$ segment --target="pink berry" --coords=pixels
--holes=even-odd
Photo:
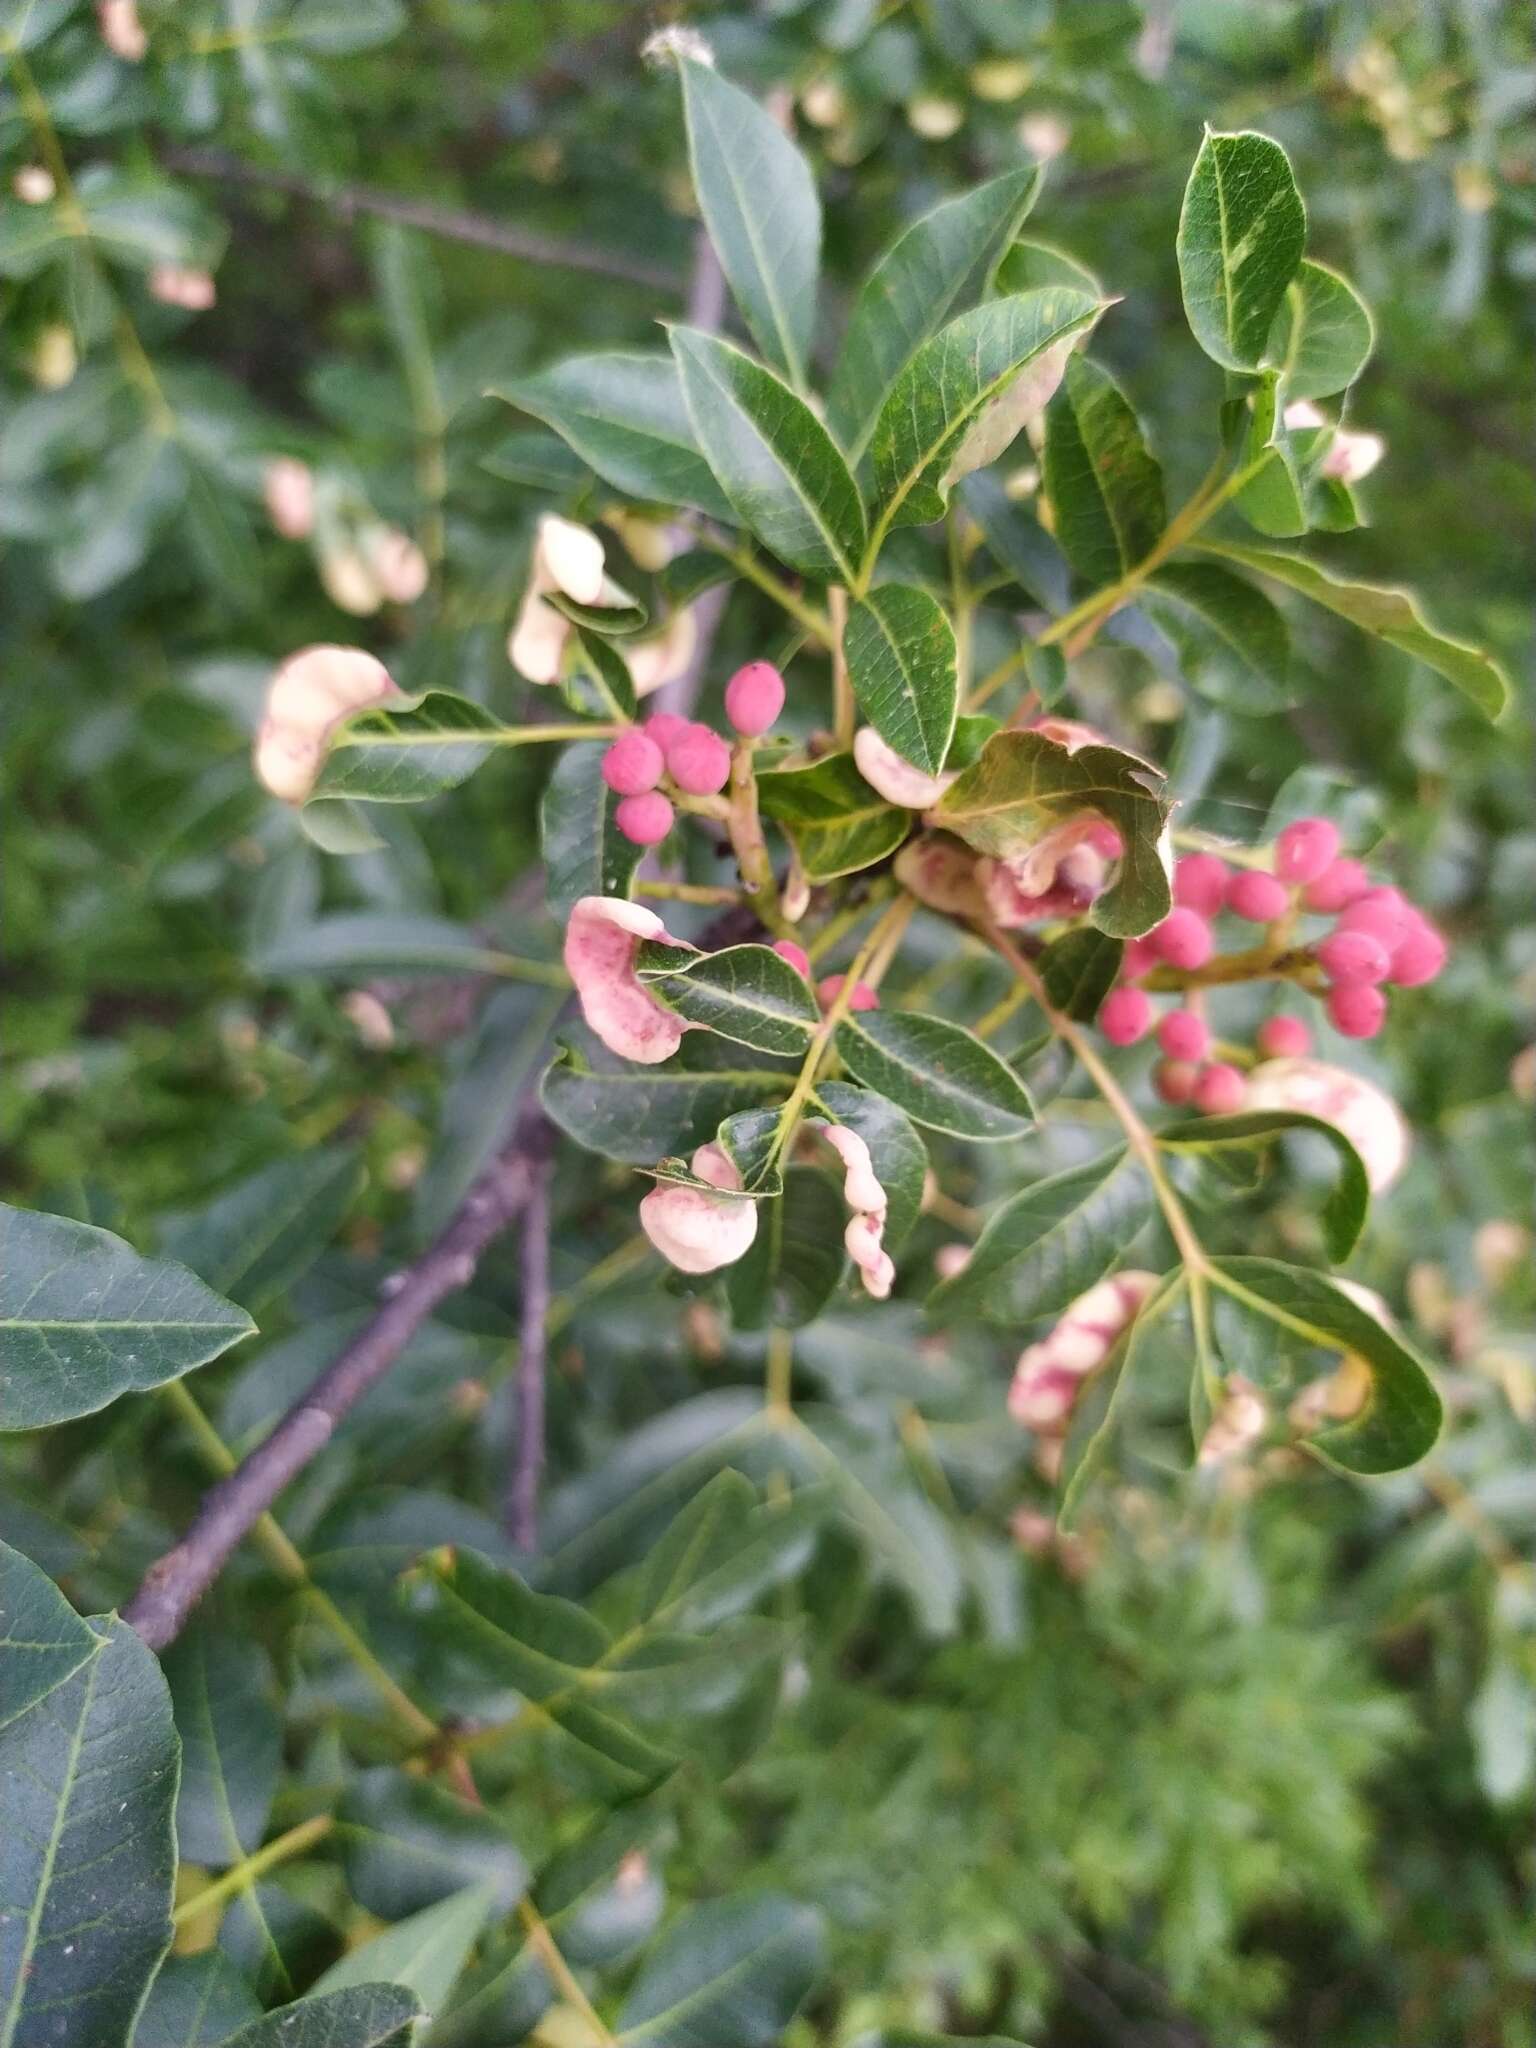
[[[1163,1060],[1153,1071],[1152,1079],[1155,1090],[1164,1102],[1176,1106],[1186,1105],[1192,1100],[1200,1071],[1194,1064],[1187,1062]]]
[[[1377,886],[1344,908],[1339,919],[1339,930],[1366,932],[1378,939],[1389,952],[1407,937],[1418,914],[1397,889]]]
[[[730,749],[722,737],[703,724],[686,724],[682,732],[665,742],[666,770],[680,789],[694,795],[713,795],[723,789],[730,776]]]
[[[1112,989],[1101,1005],[1097,1021],[1102,1034],[1113,1046],[1130,1046],[1145,1035],[1153,1022],[1153,1007],[1147,995],[1140,989],[1122,985]]]
[[[678,737],[690,728],[691,721],[680,714],[663,711],[653,712],[644,722],[643,730],[664,751]]]
[[[1226,905],[1237,916],[1256,923],[1271,923],[1284,915],[1290,906],[1290,896],[1286,886],[1273,875],[1261,870],[1244,870],[1234,875],[1228,884],[1225,897]]]
[[[1337,859],[1340,843],[1339,831],[1331,821],[1317,816],[1296,821],[1284,828],[1277,838],[1275,850],[1275,872],[1284,881],[1294,886],[1314,883]]]
[[[1194,1104],[1203,1114],[1218,1115],[1230,1114],[1240,1109],[1245,1098],[1246,1089],[1243,1075],[1236,1067],[1224,1062],[1215,1062],[1204,1067],[1197,1079],[1194,1090]]]
[[[1177,968],[1190,970],[1197,969],[1208,962],[1214,950],[1214,940],[1208,923],[1200,914],[1190,908],[1176,908],[1149,936],[1153,950],[1159,959]]]
[[[841,994],[846,978],[843,974],[825,976],[817,985],[817,996],[823,1008],[829,1008]],[[848,1006],[852,1011],[868,1011],[879,1008],[878,994],[867,983],[859,982],[855,987]]]
[[[600,765],[600,776],[611,790],[623,797],[639,796],[654,789],[660,779],[664,765],[662,749],[655,740],[638,728],[630,727],[618,736],[607,749]]]
[[[807,951],[794,941],[782,939],[774,942],[772,948],[773,952],[786,961],[801,975],[809,978],[810,970],[810,962]]]
[[[1315,956],[1333,985],[1376,984],[1385,980],[1390,970],[1391,956],[1386,945],[1368,931],[1340,927],[1315,948]]]
[[[1302,901],[1307,910],[1323,914],[1336,914],[1364,895],[1371,886],[1368,872],[1359,861],[1346,857],[1336,859],[1315,879],[1305,886]]]
[[[737,731],[746,737],[759,737],[770,729],[779,717],[785,701],[785,686],[782,676],[771,663],[760,660],[746,664],[731,677],[725,688],[725,706],[728,717]]]
[[[1124,946],[1120,969],[1120,979],[1124,982],[1135,982],[1156,964],[1156,954],[1148,939],[1144,936],[1131,939]]]
[[[1159,1025],[1157,1035],[1159,1047],[1172,1060],[1197,1062],[1205,1058],[1210,1048],[1211,1035],[1205,1020],[1193,1010],[1180,1009],[1167,1014]]]
[[[635,845],[650,846],[660,843],[671,830],[675,811],[670,801],[657,790],[624,796],[615,808],[614,820],[620,832]]]
[[[1434,980],[1442,970],[1448,957],[1447,943],[1441,933],[1421,916],[1392,951],[1389,980],[1402,987],[1420,986]]]
[[[1293,1015],[1282,1013],[1270,1017],[1261,1025],[1256,1035],[1256,1043],[1259,1051],[1267,1058],[1299,1057],[1306,1054],[1311,1048],[1312,1038],[1310,1030],[1304,1020]]]
[[[1334,1028],[1346,1037],[1364,1039],[1372,1038],[1380,1031],[1386,1012],[1386,999],[1380,988],[1364,983],[1345,983],[1330,990],[1326,999],[1327,1012]]]
[[[1212,853],[1194,853],[1179,858],[1175,865],[1173,881],[1173,897],[1176,904],[1190,909],[1207,918],[1214,917],[1222,906],[1229,873],[1226,863]]]

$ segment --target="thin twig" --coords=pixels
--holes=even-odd
[[[152,1565],[122,1615],[154,1650],[172,1642],[237,1545],[280,1494],[329,1441],[339,1421],[392,1366],[439,1301],[468,1284],[485,1249],[528,1201],[534,1170],[527,1122],[521,1118],[509,1141],[472,1188],[430,1250],[388,1282],[388,1300],[244,1463],[210,1491],[181,1542]]]
[[[521,1549],[532,1552],[537,1546],[540,1489],[545,1458],[545,1380],[550,1282],[550,1187],[553,1164],[546,1144],[545,1155],[533,1162],[531,1182],[521,1219],[519,1355],[514,1391],[514,1460],[510,1471],[506,1507],[506,1532]]]

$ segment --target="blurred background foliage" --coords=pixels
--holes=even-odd
[[[1536,251],[1536,17],[1501,0],[784,0],[664,10],[606,0],[142,0],[144,60],[113,57],[86,4],[3,0],[0,143],[7,174],[41,165],[71,208],[0,199],[0,665],[5,676],[3,1193],[183,1254],[260,1317],[264,1334],[195,1383],[227,1442],[244,1447],[323,1363],[384,1272],[443,1219],[538,1060],[560,998],[549,989],[432,970],[446,943],[550,954],[530,867],[542,749],[508,753],[447,801],[385,817],[381,852],[328,862],[250,779],[248,741],[272,661],[309,640],[365,640],[405,684],[450,683],[515,718],[529,695],[503,654],[535,515],[581,480],[552,437],[481,394],[574,348],[643,344],[688,301],[696,246],[674,83],[637,54],[662,16],[700,28],[737,82],[789,105],[827,203],[830,278],[845,296],[902,221],[1027,153],[1055,155],[1032,225],[1124,296],[1100,340],[1180,486],[1206,459],[1182,422],[1214,413],[1218,375],[1182,335],[1171,241],[1199,124],[1258,126],[1288,147],[1311,210],[1311,250],[1356,280],[1380,326],[1354,418],[1389,441],[1362,532],[1330,544],[1356,572],[1417,584],[1439,620],[1521,668],[1529,654]],[[1395,654],[1312,621],[1293,710],[1260,719],[1179,694],[1113,645],[1080,664],[1079,701],[1136,724],[1206,828],[1253,840],[1290,776],[1348,807],[1390,871],[1455,937],[1452,970],[1400,1005],[1372,1062],[1419,1127],[1413,1170],[1378,1210],[1351,1275],[1381,1289],[1441,1366],[1454,1427],[1430,1468],[1367,1487],[1284,1461],[1201,1488],[1147,1460],[1102,1492],[1069,1550],[1011,1539],[1013,1510],[1049,1500],[1000,1417],[1008,1346],[968,1332],[942,1354],[910,1306],[817,1326],[796,1356],[822,1460],[853,1507],[786,1601],[794,1624],[772,1731],[736,1700],[715,1763],[669,1780],[646,1854],[590,1948],[615,1985],[658,1920],[700,1900],[770,1888],[821,1909],[828,1965],[789,2038],[807,2048],[901,2026],[1080,2043],[1529,2048],[1535,2042],[1536,1382],[1527,1141],[1536,902],[1527,712],[1494,726]],[[573,1155],[558,1176],[550,1547],[590,1598],[734,1442],[761,1378],[761,1350],[671,1297],[631,1247],[631,1177]],[[459,1538],[493,1551],[516,1255],[501,1250],[286,1501],[283,1521],[397,1672],[426,1656],[384,1583],[412,1547]],[[116,1603],[185,1519],[207,1475],[183,1412],[148,1395],[6,1450],[0,1533],[56,1574],[87,1612]],[[254,1632],[288,1688],[279,1819],[315,1811],[378,1749],[356,1678],[243,1555],[202,1626]],[[359,622],[327,597],[310,551],[267,530],[260,480],[276,451],[322,468],[347,519],[374,512],[417,536],[433,570],[426,595]],[[321,1864],[266,1884],[269,1952],[229,1914],[224,1948],[291,1994],[358,1928],[340,1867]],[[549,1733],[489,1761],[492,1795],[532,1861],[562,1844],[597,1796]],[[964,1204],[1074,1155],[1072,1104],[1029,1146],[945,1185]],[[214,267],[217,305],[178,311],[146,288],[158,262]],[[721,635],[707,688],[782,629],[738,601]],[[1270,1241],[1307,1243],[1316,1195],[1298,1181],[1265,1216]],[[522,2039],[508,2008],[432,2040]],[[253,1219],[296,1218],[275,1258],[252,1259]],[[930,1217],[914,1265],[949,1235]]]

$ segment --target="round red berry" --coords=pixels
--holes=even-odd
[[[631,726],[618,736],[606,750],[600,766],[602,779],[611,790],[623,797],[638,796],[654,789],[661,778],[664,766],[663,749],[644,731]]]
[[[1159,1047],[1171,1060],[1197,1062],[1205,1058],[1211,1046],[1211,1034],[1203,1017],[1191,1010],[1180,1009],[1168,1013],[1159,1024],[1157,1035]]]
[[[1153,1021],[1153,1006],[1145,992],[1137,988],[1121,985],[1111,990],[1102,1003],[1098,1015],[1098,1025],[1105,1038],[1114,1046],[1128,1046],[1145,1036]]]
[[[1256,923],[1271,923],[1283,916],[1290,906],[1290,896],[1286,886],[1273,875],[1261,870],[1244,870],[1234,875],[1226,887],[1226,906],[1237,916]]]
[[[1337,827],[1329,820],[1319,817],[1309,817],[1294,822],[1283,829],[1276,840],[1274,871],[1284,881],[1293,885],[1314,883],[1338,857],[1340,837]]]
[[[679,789],[694,795],[713,795],[723,789],[730,776],[730,750],[725,740],[704,724],[685,724],[684,729],[665,743],[666,769]]]
[[[1369,931],[1341,927],[1315,947],[1315,956],[1333,985],[1376,984],[1386,979],[1390,970],[1391,956],[1386,945]]]
[[[1377,886],[1344,908],[1339,919],[1339,930],[1365,931],[1379,940],[1390,951],[1407,936],[1418,914],[1397,889]]]
[[[642,729],[664,752],[673,739],[689,729],[691,721],[683,715],[665,711],[655,711],[645,720]]]
[[[1122,982],[1134,982],[1151,969],[1156,962],[1156,955],[1147,936],[1130,939],[1124,946],[1119,973]]]
[[[1402,987],[1420,986],[1434,980],[1442,970],[1448,957],[1448,947],[1443,935],[1421,916],[1392,950],[1389,980]]]
[[[1204,1067],[1197,1078],[1193,1097],[1195,1105],[1202,1113],[1214,1115],[1232,1114],[1242,1107],[1246,1091],[1244,1076],[1235,1066],[1222,1062],[1215,1062]]]
[[[791,940],[781,939],[774,942],[772,951],[786,961],[801,975],[809,978],[810,970],[810,961],[807,952],[797,943]]]
[[[1208,962],[1214,950],[1214,940],[1207,920],[1191,908],[1175,908],[1149,936],[1152,948],[1159,959],[1177,968],[1191,970],[1200,968]]]
[[[1302,901],[1307,910],[1323,914],[1336,914],[1364,895],[1371,887],[1368,872],[1359,861],[1346,857],[1337,858],[1304,888]]]
[[[1386,1014],[1386,999],[1380,988],[1364,983],[1346,983],[1330,990],[1326,999],[1327,1012],[1334,1028],[1346,1037],[1364,1039],[1374,1037],[1380,1030]]]
[[[1311,1048],[1312,1038],[1309,1028],[1303,1019],[1289,1014],[1281,1013],[1266,1019],[1256,1034],[1257,1049],[1267,1058],[1299,1057],[1306,1054]]]
[[[1192,1063],[1179,1061],[1163,1060],[1154,1068],[1152,1077],[1154,1088],[1163,1101],[1174,1106],[1187,1105],[1193,1097],[1200,1070]]]
[[[635,845],[651,846],[662,842],[672,828],[675,813],[671,803],[661,792],[653,791],[625,796],[615,808],[614,821],[620,832]]]
[[[770,729],[779,717],[785,701],[785,684],[778,670],[770,662],[759,660],[747,664],[733,674],[725,688],[725,708],[731,723],[738,732],[747,737],[759,737]]]
[[[1175,905],[1191,909],[1206,918],[1214,917],[1222,906],[1229,873],[1226,863],[1212,853],[1194,853],[1180,857],[1175,865],[1172,888]]]
[[[840,996],[847,977],[841,973],[824,977],[817,985],[817,996],[823,1008],[829,1008]],[[868,1011],[879,1008],[878,993],[863,981],[855,985],[848,1006],[851,1011]]]

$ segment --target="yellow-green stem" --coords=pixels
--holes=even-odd
[[[334,1816],[327,1814],[318,1814],[298,1824],[229,1868],[206,1887],[177,1905],[171,1916],[173,1925],[179,1926],[252,1886],[271,1869],[300,1855],[331,1832],[335,1825]]]
[[[839,747],[846,749],[852,745],[856,727],[856,707],[849,676],[845,646],[845,638],[848,610],[848,600],[846,591],[834,587],[827,592],[833,635],[831,650],[833,697],[833,729]]]

